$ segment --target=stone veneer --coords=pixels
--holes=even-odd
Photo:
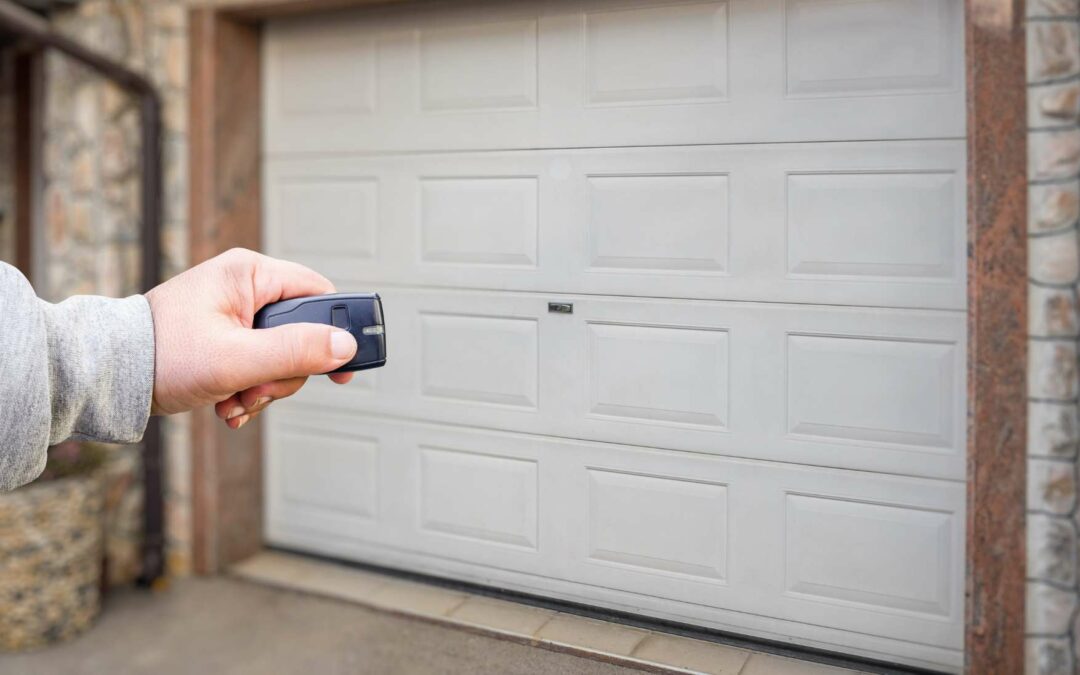
[[[42,164],[40,207],[44,220],[35,240],[34,283],[40,296],[55,301],[73,294],[92,293],[120,297],[140,291],[139,196],[139,112],[135,98],[63,55],[48,53],[45,64]],[[173,275],[187,266],[187,6],[182,0],[84,0],[77,7],[54,12],[51,19],[58,29],[148,75],[163,96],[165,212],[163,239],[164,275]],[[139,447],[117,448],[107,468],[110,479],[106,494],[110,512],[106,545],[110,576],[115,584],[132,579],[138,573],[141,538],[142,489]],[[170,418],[165,424],[167,568],[173,574],[188,573],[191,559],[190,452],[186,417]]]
[[[0,579],[0,652],[34,649],[71,638],[85,631],[92,625],[100,610],[100,563],[103,551],[103,482],[100,476],[80,475],[33,485],[4,496],[0,507]]]
[[[1080,335],[1077,290],[1080,268],[1078,225],[1080,218],[1080,6],[1076,0],[1027,0],[1029,169],[1029,306],[1028,533],[1026,630],[1028,675],[1078,673],[1080,638],[1078,554],[1077,468],[1079,380],[1077,370],[1077,348]]]

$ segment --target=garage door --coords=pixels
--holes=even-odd
[[[562,0],[487,4],[439,3],[274,20],[265,38],[265,241],[268,252],[312,265],[345,289],[381,291],[388,319],[389,364],[342,389],[317,381],[268,415],[267,539],[281,546],[390,565],[734,632],[946,670],[962,665],[965,403],[965,135],[961,3],[957,0],[736,0],[713,2],[646,0]]]

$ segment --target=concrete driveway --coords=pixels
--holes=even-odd
[[[142,673],[158,675],[265,673],[307,675],[463,673],[598,675],[639,672],[606,663],[493,638],[427,622],[377,612],[354,605],[226,578],[182,579],[166,592],[154,593],[126,589],[112,593],[98,625],[75,641],[31,654],[0,657],[0,672],[14,675],[104,673],[116,675]]]

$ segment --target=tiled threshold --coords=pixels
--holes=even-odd
[[[855,675],[854,671],[608,622],[473,594],[286,553],[265,551],[230,568],[233,575],[258,583],[348,601],[384,611],[448,625],[553,650],[657,673],[703,673],[729,675]]]

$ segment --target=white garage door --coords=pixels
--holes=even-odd
[[[965,404],[965,144],[961,2],[957,0],[738,0],[707,2],[648,0],[563,0],[488,4],[447,3],[275,20],[266,28],[265,239],[268,252],[316,266],[344,289],[382,291],[388,320],[389,364],[343,389],[320,381],[274,409],[268,421],[267,536],[274,543],[811,646],[948,669],[962,664]]]

